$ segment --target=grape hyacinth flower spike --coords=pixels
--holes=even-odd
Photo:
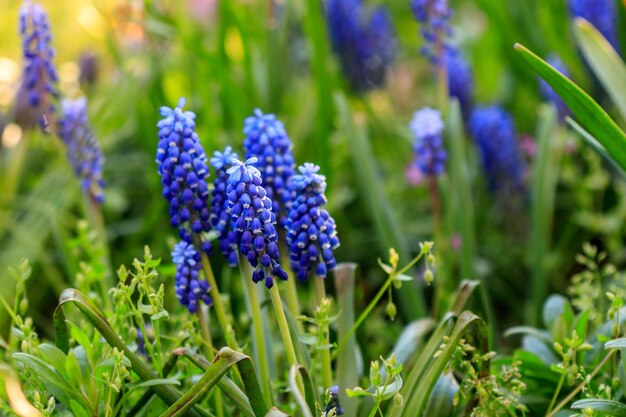
[[[185,241],[181,241],[175,245],[171,256],[176,267],[175,284],[177,297],[182,305],[188,308],[190,313],[196,313],[198,310],[198,304],[201,300],[208,306],[212,305],[212,300],[209,294],[210,288],[208,282],[200,278],[201,262],[200,255],[193,245]]]
[[[27,0],[23,4],[20,10],[19,21],[19,28],[22,39],[22,44],[24,61],[23,78],[23,88],[27,91],[29,104],[37,113],[37,117],[41,117],[41,122],[44,129],[51,122],[54,111],[52,100],[58,96],[57,87],[58,75],[53,63],[55,53],[51,46],[51,36],[50,27],[46,13],[42,6]]]
[[[441,175],[444,171],[447,154],[443,147],[443,133],[444,125],[440,111],[429,108],[425,108],[415,112],[412,120],[410,126],[414,139],[415,164],[420,171],[425,175]]]
[[[289,182],[295,171],[295,162],[292,151],[293,146],[281,121],[272,114],[263,114],[261,110],[255,108],[254,115],[247,118],[244,123],[244,147],[246,154],[246,159],[257,158],[256,168],[260,171],[264,186],[268,197],[272,202],[272,210],[282,225],[293,199],[293,192],[288,186]]]
[[[76,177],[80,179],[83,190],[88,193],[93,202],[100,203],[104,202],[102,171],[104,158],[97,140],[94,135],[87,116],[87,99],[82,97],[76,100],[64,99],[61,103],[61,116],[57,123],[59,136],[66,146],[68,158]]]
[[[352,89],[358,92],[365,92],[384,85],[386,69],[393,63],[396,53],[396,42],[392,25],[386,9],[382,5],[372,11],[367,9],[363,4],[362,0],[331,0],[327,2],[326,17],[332,46],[340,61],[343,72],[348,80]]]
[[[444,54],[447,46],[446,39],[450,34],[449,20],[451,16],[451,12],[448,4],[448,0],[412,0],[411,5],[415,18],[421,25],[420,31],[425,43],[421,50],[422,54],[430,59],[432,63],[439,66],[443,64]]]
[[[163,193],[164,198],[169,202],[169,211],[171,218],[171,225],[177,229],[181,239],[192,245],[194,234],[200,237],[202,233],[210,231],[210,213],[207,204],[209,193],[207,178],[209,174],[206,155],[195,131],[195,113],[181,110],[185,104],[185,99],[181,98],[176,108],[161,107],[160,112],[163,117],[158,123],[159,139],[156,161],[158,165],[158,171],[162,179]],[[206,253],[210,252],[211,246],[209,241],[203,240],[201,249]]]
[[[233,166],[233,161],[237,159],[237,154],[232,152],[232,148],[229,145],[223,152],[215,151],[213,157],[209,160],[216,172],[216,174],[213,184],[211,203],[211,211],[210,218],[212,226],[217,233],[221,251],[228,262],[229,266],[234,267],[238,266],[237,238],[236,234],[231,225],[230,216],[228,210],[228,198],[227,191],[229,174],[227,174],[227,170]]]
[[[464,120],[468,117],[472,107],[474,98],[474,79],[472,69],[460,50],[450,46],[445,50],[445,64],[448,82],[448,93],[450,97],[455,97],[459,102]]]
[[[474,109],[470,117],[468,129],[478,147],[484,170],[486,174],[489,187],[492,192],[499,191],[513,191],[523,185],[524,167],[518,144],[513,118],[507,111],[498,106],[478,107]]]
[[[326,187],[325,176],[318,174],[320,167],[310,163],[306,163],[298,169],[300,174],[293,177],[291,184],[296,193],[296,198],[292,206],[286,223],[287,233],[286,241],[290,249],[291,266],[299,280],[303,282],[307,280],[311,271],[321,278],[325,278],[328,270],[333,270],[337,264],[333,252],[340,244],[336,230],[335,221],[323,207],[328,202],[324,194]]]
[[[271,289],[275,283],[272,277],[282,280],[287,280],[287,275],[280,265],[280,259],[277,244],[278,236],[275,227],[276,217],[272,210],[272,202],[263,186],[260,171],[252,165],[257,162],[257,158],[250,158],[244,163],[234,158],[233,166],[227,170],[229,177],[227,189],[228,201],[228,206],[227,210],[236,233],[240,253],[245,256],[255,270],[252,277],[253,282],[264,281],[267,288]]]

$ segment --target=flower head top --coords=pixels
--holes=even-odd
[[[447,154],[443,147],[443,134],[444,124],[439,110],[428,108],[416,111],[410,124],[410,128],[413,134],[414,140],[415,163],[422,173],[426,175],[439,175],[444,172],[445,164],[447,158]]]
[[[210,287],[207,281],[200,277],[201,262],[201,258],[199,253],[192,244],[185,241],[181,241],[176,244],[172,253],[173,262],[176,264],[176,274],[175,278],[176,294],[181,304],[188,308],[191,313],[197,312],[198,308],[198,303],[202,301],[209,306],[212,305],[212,300],[209,294]]]
[[[340,61],[342,69],[352,88],[357,91],[364,92],[382,86],[385,80],[386,69],[392,64],[396,54],[396,42],[391,21],[384,6],[380,6],[374,10],[369,10],[363,5],[362,0],[331,0],[327,3],[326,16],[332,46]]]
[[[484,169],[487,176],[489,188],[493,191],[510,191],[523,186],[524,167],[517,140],[513,117],[498,105],[490,107],[478,107],[473,110],[469,122],[469,130],[478,147]]]
[[[267,288],[271,288],[274,283],[272,276],[281,280],[287,280],[287,275],[281,267],[277,241],[278,237],[275,227],[276,217],[272,210],[272,202],[263,186],[260,171],[251,165],[257,162],[256,158],[250,158],[244,163],[234,158],[233,164],[226,172],[230,175],[226,192],[228,196],[228,206],[227,211],[230,216],[231,226],[235,231],[240,253],[245,256],[249,262],[255,269],[252,278],[255,283],[264,280]]]
[[[411,6],[415,17],[421,24],[421,33],[426,44],[422,48],[422,53],[438,66],[442,63],[443,55],[446,48],[446,39],[450,34],[449,20],[451,13],[447,0],[411,0]]]
[[[228,212],[228,199],[227,190],[229,174],[227,174],[227,170],[233,166],[233,162],[237,159],[237,154],[232,152],[232,148],[229,145],[223,152],[215,151],[214,156],[210,159],[210,163],[216,171],[216,175],[213,182],[213,186],[211,202],[211,214],[210,216],[211,224],[217,233],[221,251],[228,261],[230,266],[234,267],[238,265],[237,239],[235,231],[231,227],[230,216]]]
[[[562,122],[571,112],[568,107],[562,99],[547,82],[542,79],[540,81],[540,92],[544,99],[550,102],[556,107],[559,118]],[[550,54],[547,58],[547,62],[564,76],[569,77],[569,71],[558,55],[554,54]]]
[[[293,198],[293,192],[288,186],[290,178],[294,175],[295,163],[292,151],[293,146],[281,122],[272,114],[263,114],[260,109],[256,109],[253,116],[246,118],[243,131],[246,136],[244,140],[244,147],[247,159],[252,158],[257,158],[257,166],[264,184],[268,197],[273,203],[273,211],[282,223],[287,214]]]
[[[293,177],[292,185],[296,192],[296,198],[292,206],[286,223],[287,233],[286,240],[290,250],[290,256],[291,266],[299,280],[303,282],[307,280],[311,271],[315,271],[316,275],[322,278],[326,277],[327,271],[335,269],[336,263],[333,251],[340,245],[337,235],[335,221],[323,207],[327,201],[324,193],[326,186],[325,177],[317,173],[320,167],[310,163],[306,163],[299,168],[300,174]]]
[[[76,177],[82,181],[82,187],[96,203],[104,202],[102,171],[104,162],[104,158],[98,142],[93,134],[87,115],[87,99],[82,97],[76,100],[64,99],[61,103],[61,116],[57,123],[59,136],[66,145],[68,158]]]
[[[54,110],[52,99],[58,95],[57,88],[58,75],[52,61],[55,55],[51,45],[51,35],[49,23],[45,10],[39,5],[26,0],[20,9],[19,22],[19,27],[22,38],[22,43],[24,62],[23,79],[24,87],[28,93],[29,103],[37,112],[39,117],[43,117],[42,121],[44,125],[51,121]]]
[[[449,96],[457,98],[459,102],[462,112],[464,118],[468,117],[473,103],[474,91],[474,79],[472,69],[460,50],[453,47],[447,47],[445,54],[445,63],[447,72]]]
[[[199,234],[210,230],[210,215],[207,203],[209,192],[206,180],[209,174],[206,155],[195,131],[195,113],[181,110],[186,102],[181,98],[177,107],[173,109],[163,106],[160,111],[163,118],[157,124],[159,131],[159,140],[156,161],[158,165],[158,171],[162,178],[163,196],[169,202],[171,221],[171,226],[178,228],[180,238],[188,243],[192,243],[192,233]],[[204,241],[202,250],[206,252],[210,251],[210,242]]]
[[[570,14],[574,17],[581,17],[590,22],[611,44],[614,48],[618,49],[617,32],[617,20],[618,18],[615,0],[569,0],[569,6]]]

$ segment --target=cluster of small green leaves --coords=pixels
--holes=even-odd
[[[518,411],[523,413],[527,411],[527,407],[520,401],[526,389],[526,385],[522,382],[519,370],[520,362],[514,359],[509,365],[502,365],[497,373],[492,372],[487,374],[482,371],[485,363],[489,364],[496,356],[496,352],[490,352],[484,353],[478,352],[474,346],[462,339],[457,346],[455,353],[455,360],[449,363],[465,375],[454,398],[454,405],[458,406],[460,398],[467,402],[475,401],[470,413],[470,417],[484,417],[506,415],[516,415]],[[450,368],[446,371],[450,373],[454,370]]]

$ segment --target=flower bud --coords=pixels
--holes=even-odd
[[[395,318],[397,314],[397,309],[395,304],[391,301],[387,304],[386,308],[386,312],[389,318],[393,321]]]

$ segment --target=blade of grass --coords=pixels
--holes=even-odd
[[[315,397],[311,379],[306,369],[302,365],[292,366],[289,373],[289,386],[293,396],[301,412],[304,417],[314,417],[314,410],[316,410],[315,405],[317,401]],[[297,377],[299,373],[304,384],[304,393],[302,393],[298,385]]]
[[[618,54],[600,32],[591,24],[583,18],[575,19],[574,32],[577,42],[591,68],[602,84],[605,90],[622,115],[626,120],[626,67]]]
[[[562,98],[583,127],[605,147],[609,155],[619,164],[622,169],[626,169],[626,135],[610,117],[602,107],[578,86],[521,44],[516,44],[515,49],[530,68],[547,82]]]

